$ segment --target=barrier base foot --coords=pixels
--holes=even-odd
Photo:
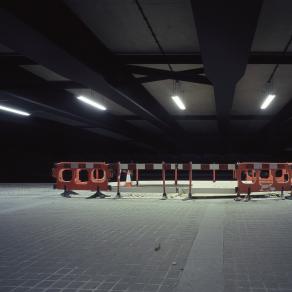
[[[91,199],[98,198],[103,199],[109,197],[110,197],[110,196],[103,193],[98,190],[94,193],[94,194],[86,198],[87,199]]]
[[[235,196],[234,201],[241,201],[242,199],[239,192],[237,192],[236,197]]]
[[[282,191],[280,196],[282,200],[285,200],[286,199],[283,191]]]
[[[190,197],[188,196],[184,198],[183,197],[182,201],[186,201],[193,200],[193,197]]]
[[[118,192],[115,197],[115,199],[121,199],[121,196],[120,192]]]
[[[244,202],[247,202],[251,200],[251,197],[247,195],[244,199]]]
[[[163,193],[162,198],[162,200],[167,200],[168,198],[166,193]]]
[[[64,192],[60,194],[61,196],[67,198],[71,198],[71,195],[77,195],[79,194],[73,191],[64,190]]]

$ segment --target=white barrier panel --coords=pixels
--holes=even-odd
[[[159,164],[153,164],[153,169],[156,170],[162,170],[162,164],[161,163]]]
[[[220,168],[219,169],[219,164],[210,164],[210,170],[219,170]]]
[[[192,170],[201,170],[201,164],[192,164]]]
[[[228,170],[235,170],[235,164],[228,164]]]
[[[136,166],[138,170],[145,170],[145,164],[138,164],[137,162]]]
[[[237,186],[237,181],[215,181],[217,182],[209,181],[199,181],[193,180],[192,183],[192,187],[195,188],[215,188],[213,189],[220,188],[233,188]],[[161,181],[139,181],[139,186],[161,186],[162,189],[162,186],[163,182]],[[177,185],[184,185],[188,186],[189,182],[188,180],[179,180]],[[168,186],[174,186],[175,183],[174,180],[166,180],[165,183]],[[117,186],[117,182],[110,182],[108,183],[112,186]]]

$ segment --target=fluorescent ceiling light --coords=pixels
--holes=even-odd
[[[9,112],[20,115],[25,116],[30,116],[30,113],[29,113],[22,111],[18,110],[8,107],[0,105],[0,110],[6,111]]]
[[[183,110],[187,109],[186,108],[184,104],[180,98],[179,96],[175,95],[173,96],[172,97],[173,101],[174,101],[179,108],[179,109]]]
[[[104,110],[102,111],[107,110],[105,109],[107,108],[102,105],[84,96],[78,96],[77,99],[87,104],[100,110]]]
[[[276,96],[275,94],[269,94],[264,101],[261,106],[262,111],[263,110],[267,108],[274,99]]]

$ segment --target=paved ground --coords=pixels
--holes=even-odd
[[[19,188],[0,186],[0,291],[46,291],[50,292],[97,291],[171,291],[181,292],[196,291],[234,291],[267,292],[292,291],[292,234],[291,230],[292,218],[292,200],[254,200],[247,203],[230,200],[194,200],[190,201],[172,200],[163,201],[156,199],[133,200],[129,199],[116,200],[108,199],[103,200],[65,199],[58,196],[58,191],[49,190],[44,184],[40,189],[32,185]]]

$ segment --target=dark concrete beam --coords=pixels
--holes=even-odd
[[[214,87],[215,102],[219,128],[222,134],[227,134],[230,128],[229,121],[229,117],[233,102],[235,88],[236,84],[244,74],[248,60],[253,37],[256,29],[258,16],[261,8],[262,0],[256,0],[252,2],[244,1],[236,1],[228,0],[223,2],[207,0],[203,1],[198,1],[192,0],[191,2],[193,11],[194,21],[196,25],[200,46],[203,64],[207,78],[211,81]]]
[[[46,118],[46,115],[42,115],[42,110],[46,112],[52,112],[58,116],[68,118],[74,121],[80,122],[85,124],[92,128],[99,128],[104,129],[125,137],[133,141],[138,141],[148,146],[156,145],[158,149],[163,147],[163,140],[156,136],[155,142],[151,141],[153,137],[151,134],[136,127],[119,117],[107,112],[97,112],[96,110],[82,104],[76,98],[73,94],[67,91],[61,86],[57,86],[55,82],[47,82],[22,68],[9,66],[9,70],[0,70],[0,78],[4,83],[14,81],[8,78],[16,77],[17,80],[29,83],[32,86],[15,87],[0,91],[0,96],[8,97],[8,99],[3,102],[16,101],[22,104],[28,104],[31,108],[38,107],[37,116]],[[8,71],[12,74],[7,74]]]
[[[217,115],[172,115],[172,118],[181,121],[187,120],[185,121],[197,121],[195,120],[202,121],[208,120],[211,121],[217,121]],[[231,115],[229,120],[234,120],[234,121],[239,120],[243,120],[247,121],[252,120],[258,121],[256,120],[270,120],[274,117],[271,115]],[[128,116],[123,116],[121,117],[125,120],[141,120],[141,118],[137,116],[130,115]]]
[[[144,75],[148,75],[145,77],[140,77],[136,79],[140,82],[144,83],[163,80],[170,79],[190,82],[195,83],[211,85],[211,83],[205,76],[201,75],[199,75],[204,73],[204,69],[203,68],[199,68],[187,70],[179,71],[172,71],[152,68],[140,66],[130,65],[129,64],[126,68],[132,73]]]
[[[165,56],[161,55],[153,54],[134,54],[136,53],[128,54],[118,54],[117,56],[121,62],[128,64],[189,64],[202,64],[202,58],[200,52],[196,53],[188,54],[183,53],[171,54]],[[250,52],[248,59],[248,64],[292,64],[292,53],[288,53],[284,56],[282,52]]]
[[[183,53],[171,54],[165,56],[161,55],[153,54],[138,54],[134,53],[128,54],[115,54],[116,58],[122,63],[127,64],[187,64],[202,64],[202,59],[200,53],[196,53],[188,54]],[[248,64],[292,64],[292,53],[286,53],[284,56],[282,52],[251,52],[248,59]],[[17,53],[0,53],[0,64],[23,65],[27,65],[36,64],[35,62]]]
[[[34,0],[22,2],[12,0],[1,3],[0,8],[0,37],[2,43],[28,57],[35,62],[41,64],[73,81],[81,84],[96,91],[143,118],[162,130],[170,132],[174,129],[181,130],[179,126],[172,120],[165,109],[147,92],[145,88],[132,77],[123,67],[115,57],[77,17],[62,1],[46,1],[41,3]],[[81,38],[82,42],[75,41]]]

